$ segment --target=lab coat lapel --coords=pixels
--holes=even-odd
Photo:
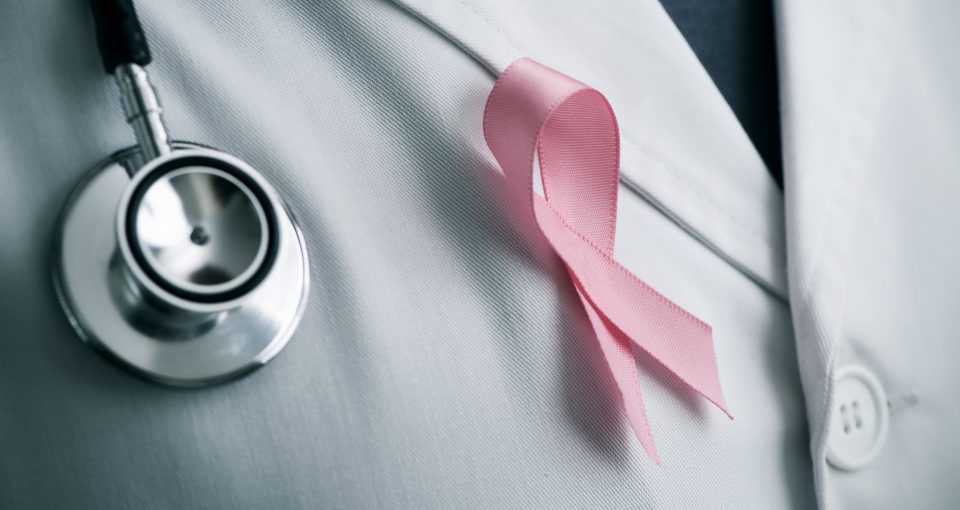
[[[856,221],[861,183],[869,177],[866,158],[889,69],[896,0],[883,2],[818,0],[807,2],[780,1],[777,10],[784,165],[789,287],[801,376],[806,399],[816,480],[821,507],[827,507],[827,484],[825,454],[835,358],[845,347],[842,331],[851,240]]]
[[[590,33],[578,35],[594,38],[589,47],[577,40],[577,35],[562,31],[568,28],[533,22],[554,6],[544,2],[493,1],[480,3],[433,0],[393,0],[399,6],[471,55],[496,78],[516,57],[527,56],[586,83],[602,92],[610,101],[621,124],[621,182],[646,199],[725,260],[781,299],[786,299],[785,243],[783,236],[783,200],[752,143],[692,50],[658,2],[623,2],[620,6],[588,5],[566,6],[589,20]]]

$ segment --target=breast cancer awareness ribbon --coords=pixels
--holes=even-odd
[[[645,351],[685,383],[730,416],[721,389],[710,326],[657,292],[613,258],[619,173],[619,129],[613,110],[602,94],[572,78],[524,57],[511,64],[500,76],[488,98],[483,116],[483,133],[509,184],[521,192],[539,229],[566,266],[623,400],[625,413],[639,441],[658,465],[659,459],[648,421],[639,385],[633,345]],[[538,155],[544,194],[541,198],[533,189],[534,156]]]

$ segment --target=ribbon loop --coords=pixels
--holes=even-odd
[[[728,414],[719,381],[710,327],[650,287],[613,258],[619,172],[619,130],[614,112],[602,94],[576,80],[527,58],[513,62],[498,80],[489,96],[484,113],[484,138],[510,183],[528,197],[529,212],[556,253],[565,263],[623,399],[626,415],[640,442],[655,461],[659,462],[639,388],[633,345],[642,348],[684,382]],[[533,193],[534,155],[538,155],[545,197]]]

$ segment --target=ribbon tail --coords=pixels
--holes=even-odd
[[[590,321],[603,354],[620,394],[624,411],[635,434],[640,443],[657,465],[661,464],[652,434],[639,385],[638,373],[632,345],[617,332],[610,329],[599,313],[589,301],[577,283],[577,292]]]
[[[732,418],[722,393],[713,344],[712,331],[709,326],[662,295],[613,259],[611,255],[597,246],[571,227],[555,209],[544,199],[535,196],[534,205],[536,219],[545,236],[563,260],[592,308],[602,311],[603,316],[638,346],[650,354],[682,381],[707,399]]]

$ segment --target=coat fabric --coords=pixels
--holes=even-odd
[[[860,1],[780,2],[777,6],[785,186],[781,193],[730,109],[660,5],[656,1],[440,0],[288,2],[141,1],[137,5],[156,60],[150,67],[172,137],[207,144],[244,158],[271,179],[299,220],[311,254],[311,295],[303,322],[287,348],[265,368],[237,382],[200,390],[175,390],[138,379],[100,357],[77,339],[60,309],[50,282],[51,250],[58,212],[73,186],[100,158],[133,143],[112,80],[101,71],[86,4],[41,0],[0,4],[0,504],[2,508],[949,508],[959,502],[960,344],[952,327],[960,304],[960,201],[959,8],[950,2]],[[499,72],[523,55],[595,87],[609,99],[620,125],[623,147],[615,255],[626,267],[712,326],[721,382],[735,421],[730,421],[641,353],[637,359],[646,406],[663,465],[652,463],[629,430],[590,325],[563,266],[542,239],[530,239],[497,204],[505,183],[482,137],[483,105]],[[868,368],[887,390],[890,433],[877,458],[858,471],[840,471],[827,462],[839,369],[852,363]]]

